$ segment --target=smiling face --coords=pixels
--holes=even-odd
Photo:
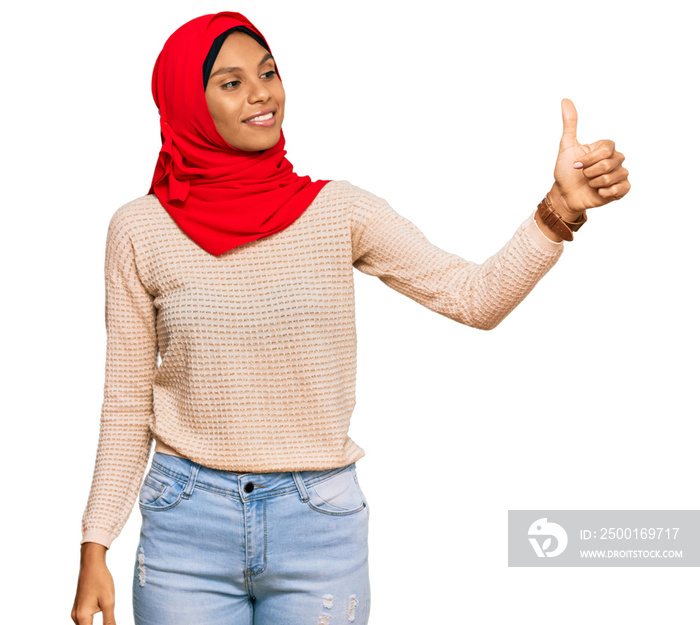
[[[220,135],[232,147],[246,151],[261,151],[275,146],[279,140],[284,113],[285,93],[276,71],[274,60],[270,53],[251,37],[242,32],[235,32],[227,37],[217,57],[208,81],[205,96],[210,113]]]

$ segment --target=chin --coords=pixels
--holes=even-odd
[[[257,136],[242,138],[244,137],[231,137],[230,140],[225,138],[226,142],[232,147],[238,150],[252,152],[264,151],[273,147],[278,143],[282,132],[278,129],[276,132],[266,133],[264,137],[260,134]]]
[[[279,131],[275,136],[269,139],[265,140],[261,139],[258,141],[250,142],[249,146],[254,146],[247,149],[250,151],[263,151],[275,147],[279,141],[280,137]]]

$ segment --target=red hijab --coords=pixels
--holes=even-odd
[[[178,28],[166,42],[155,64],[152,81],[153,96],[160,113],[162,145],[149,192],[154,193],[184,233],[210,254],[218,256],[240,245],[281,231],[295,221],[311,203],[327,181],[311,181],[309,176],[299,177],[286,157],[284,134],[273,148],[257,152],[242,151],[232,147],[218,133],[207,106],[203,84],[203,64],[215,39],[224,32],[236,26],[244,26],[257,34],[267,43],[255,26],[239,13],[222,12],[197,18]]]

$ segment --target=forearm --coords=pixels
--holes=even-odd
[[[514,235],[501,250],[479,265],[473,265],[459,293],[459,315],[456,320],[476,328],[489,330],[494,328],[519,305],[557,261],[563,251],[563,245],[539,230],[537,222],[529,218],[518,229]]]
[[[123,417],[119,419],[112,416],[110,407],[104,406],[103,415],[92,483],[88,500],[82,519],[82,543],[97,543],[107,548],[120,532],[129,517],[138,493],[148,460],[152,438],[148,425],[148,412],[144,411],[141,415],[135,414],[130,419]]]

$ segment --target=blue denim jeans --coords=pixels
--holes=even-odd
[[[142,523],[134,570],[133,602],[135,625],[367,625],[370,608],[370,590],[368,568],[368,505],[358,482],[355,464],[333,469],[314,471],[239,474],[209,468],[184,458],[156,452],[139,494]]]

